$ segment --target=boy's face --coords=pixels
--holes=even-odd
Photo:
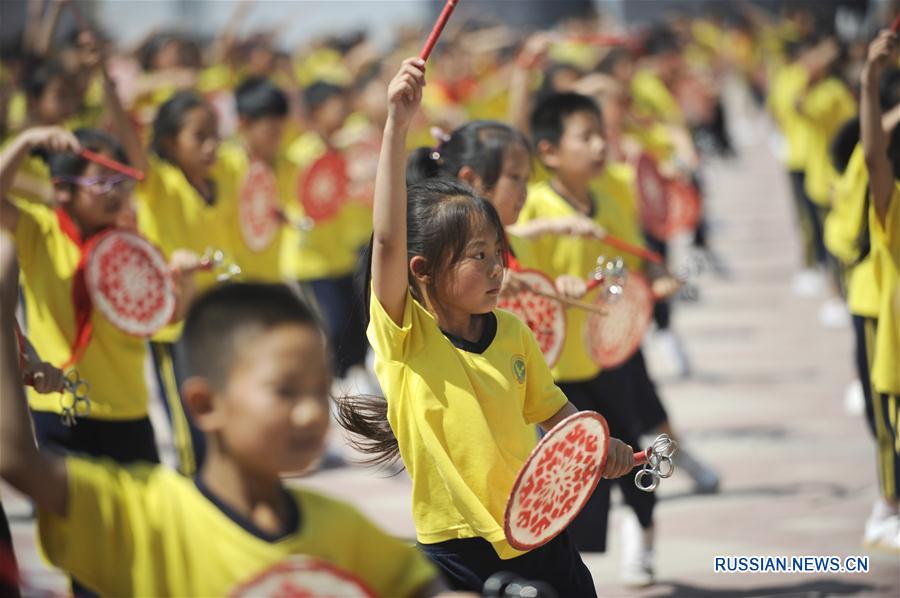
[[[348,115],[349,110],[347,100],[342,96],[338,95],[334,95],[317,107],[313,114],[313,119],[326,135],[332,135],[341,129]]]
[[[564,119],[562,134],[558,146],[553,146],[541,141],[541,155],[545,164],[561,175],[578,179],[588,180],[601,174],[605,166],[607,146],[605,138],[603,124],[599,115],[590,111],[580,111],[572,114]]]
[[[291,323],[285,323],[264,332],[249,332],[237,340],[240,344],[224,391],[213,399],[220,424],[217,430],[222,450],[248,470],[274,476],[305,471],[315,464],[323,449],[329,422],[329,395],[331,383],[331,372],[322,335],[314,326]]]
[[[267,116],[252,121],[242,120],[240,125],[243,138],[252,157],[261,160],[270,164],[274,163],[281,145],[285,127],[285,117]]]

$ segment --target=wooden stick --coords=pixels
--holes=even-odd
[[[573,307],[596,313],[603,315],[606,315],[607,311],[600,307],[590,303],[564,297],[556,294],[546,293],[529,286],[527,288],[529,292],[539,296],[554,300],[569,307]]]

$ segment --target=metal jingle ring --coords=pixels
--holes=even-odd
[[[671,457],[662,456],[659,460],[655,468],[654,468],[659,477],[665,479],[671,477],[675,471],[675,467]]]
[[[652,492],[659,486],[660,477],[658,473],[655,469],[643,468],[635,474],[634,482],[638,489],[647,492]],[[650,476],[651,480],[649,485],[644,485],[643,480],[646,476]]]

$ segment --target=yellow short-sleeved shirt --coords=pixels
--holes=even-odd
[[[61,228],[56,213],[43,205],[23,201],[18,202],[19,214],[15,237],[22,275],[28,337],[43,360],[59,367],[69,359],[76,330],[72,290],[74,277],[80,258],[80,250]],[[144,364],[147,346],[143,339],[126,335],[95,310],[92,314],[92,335],[83,356],[75,365],[82,378],[90,384],[91,418],[109,420],[137,419],[147,416],[148,393],[144,380]],[[60,396],[56,394],[40,394],[28,387],[29,406],[38,411],[60,412]]]
[[[645,69],[639,69],[632,78],[630,88],[631,95],[638,113],[650,117],[672,124],[683,124],[685,120],[681,107],[664,82],[652,71]]]
[[[857,144],[846,167],[835,188],[835,197],[832,207],[825,220],[824,227],[825,247],[847,267],[846,279],[848,308],[852,314],[877,319],[879,307],[879,294],[873,271],[872,251],[862,261],[856,263],[860,256],[861,249],[858,242],[867,222],[866,198],[868,182],[868,174],[861,145]]]
[[[333,218],[317,222],[311,231],[305,232],[287,227],[282,236],[280,262],[282,275],[285,279],[305,281],[319,279],[345,277],[355,270],[358,255],[355,237],[351,241],[354,215],[348,204],[344,204]],[[286,157],[297,167],[298,179],[295,189],[299,187],[299,181],[305,171],[326,152],[326,145],[319,135],[313,132],[307,132],[298,137],[288,148]],[[293,219],[298,220],[304,217],[305,213],[297,191],[285,199],[284,210]]]
[[[107,460],[90,460],[71,457],[66,460],[69,479],[68,515],[62,517],[39,511],[38,526],[41,550],[48,560],[103,596],[225,596],[255,578],[264,578],[271,569],[300,554],[319,558],[355,575],[380,596],[408,596],[435,577],[434,569],[414,547],[408,546],[382,532],[350,506],[312,492],[296,489],[286,490],[296,506],[296,525],[281,537],[269,537],[230,510],[192,480],[159,465],[118,466]]]
[[[621,255],[629,269],[638,270],[642,267],[640,260],[626,255],[598,240],[571,236],[547,235],[533,241],[539,262],[552,279],[564,273],[586,279],[595,268],[598,256],[612,257]],[[567,313],[567,335],[560,358],[552,371],[556,380],[568,382],[588,380],[597,375],[600,369],[589,356],[585,346],[583,332],[588,312],[580,309],[569,309]],[[643,240],[636,222],[623,214],[619,202],[603,191],[601,187],[594,183],[592,190],[594,197],[594,221],[612,235],[635,245],[643,245]],[[545,181],[529,187],[527,200],[518,220],[522,223],[537,219],[569,217],[579,213]],[[590,293],[585,300],[593,299]]]
[[[513,256],[522,268],[529,269],[541,269],[532,241],[530,239],[507,233],[507,240]]]
[[[252,251],[244,241],[238,216],[230,223],[231,233],[237,240],[235,249],[236,259],[242,269],[242,279],[272,282],[281,281],[280,258],[283,228],[279,229],[267,247],[259,251]],[[234,173],[237,178],[235,186],[240,194],[250,163],[250,159],[244,147],[239,142],[228,142],[221,145],[218,159],[228,164],[227,170]],[[295,194],[297,167],[285,159],[279,157],[273,169],[278,193],[277,201],[279,206],[291,201]],[[237,202],[241,201],[239,196]]]
[[[874,275],[877,280],[880,293],[878,320],[872,369],[872,387],[875,392],[892,395],[900,395],[900,180],[895,185],[884,224],[880,222],[874,213],[874,206],[870,211],[870,231],[874,264]]]
[[[807,131],[802,118],[797,112],[795,104],[808,85],[809,73],[807,69],[799,64],[788,64],[780,67],[775,73],[767,101],[770,109],[776,119],[787,142],[787,153],[785,160],[787,168],[792,171],[803,170],[806,164],[807,148]]]
[[[150,155],[147,176],[136,188],[138,228],[143,235],[160,248],[168,261],[175,249],[186,249],[201,255],[210,247],[224,252],[229,260],[237,260],[241,239],[235,236],[234,224],[237,220],[237,178],[227,162],[218,160],[210,173],[216,187],[215,202],[211,205],[207,204],[177,166],[156,156]],[[216,284],[216,274],[211,272],[201,272],[194,275],[198,293]],[[160,341],[173,341],[180,335],[180,326],[174,325],[162,329],[154,338]]]
[[[807,140],[805,172],[805,190],[812,201],[821,206],[826,207],[830,205],[833,187],[838,177],[830,158],[829,148],[833,136],[841,126],[858,112],[856,102],[846,85],[833,76],[814,85],[801,103],[803,121],[807,129]]]
[[[493,311],[481,343],[467,343],[459,339],[452,342],[440,329],[433,316],[408,293],[401,326],[395,325],[373,294],[367,335],[375,353],[375,370],[388,402],[388,419],[398,441],[402,459],[412,479],[412,509],[419,542],[430,544],[460,538],[480,537],[490,542],[501,559],[523,554],[509,546],[503,531],[505,503],[518,473],[537,441],[532,425],[553,417],[568,401],[553,381],[533,334],[516,316],[503,310]]]

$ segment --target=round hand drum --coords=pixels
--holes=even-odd
[[[278,217],[278,191],[277,184],[274,174],[269,166],[259,161],[254,161],[250,165],[240,189],[239,202],[239,221],[240,229],[246,245],[252,252],[260,252],[267,248],[272,242],[276,235],[281,224]]]
[[[248,598],[258,596],[277,596],[311,598],[373,598],[377,595],[354,575],[330,563],[316,558],[304,556],[293,558],[275,565],[249,581],[235,588],[229,595],[233,598]]]
[[[603,473],[606,464],[609,441],[608,427],[604,418],[596,412],[582,411],[568,417],[555,426],[535,447],[516,479],[507,503],[504,526],[506,538],[513,547],[520,550],[531,550],[548,542],[564,530],[578,514],[593,492]],[[635,453],[636,464],[646,463],[649,450]]]
[[[298,194],[306,215],[314,221],[318,222],[332,218],[337,215],[347,198],[348,186],[347,164],[342,155],[337,151],[329,150],[306,170],[300,180]]]
[[[604,292],[599,294],[594,303],[606,310],[604,314],[591,313],[586,322],[584,337],[589,355],[600,367],[609,368],[621,365],[636,352],[650,324],[654,301],[651,289],[645,277],[637,272],[629,272],[621,284],[621,293],[614,295]]]
[[[676,179],[672,179],[666,182],[667,196],[669,200],[668,229],[670,236],[677,232],[694,230],[700,217],[700,196],[696,187],[691,183]]]
[[[171,321],[175,308],[175,289],[164,257],[153,245],[136,233],[121,229],[114,229],[100,234],[91,244],[85,264],[85,282],[93,307],[117,327],[128,334],[144,337],[150,336]]]
[[[565,341],[566,331],[566,310],[563,304],[547,296],[556,296],[556,290],[552,280],[539,271],[524,269],[515,274],[530,288],[542,293],[538,294],[524,289],[511,298],[501,298],[498,302],[498,307],[512,312],[532,330],[548,365],[552,368],[559,359]]]
[[[658,239],[667,239],[671,233],[669,225],[669,208],[666,181],[661,174],[654,159],[647,154],[643,154],[637,159],[636,170],[636,177],[639,205],[640,220],[643,228]]]

